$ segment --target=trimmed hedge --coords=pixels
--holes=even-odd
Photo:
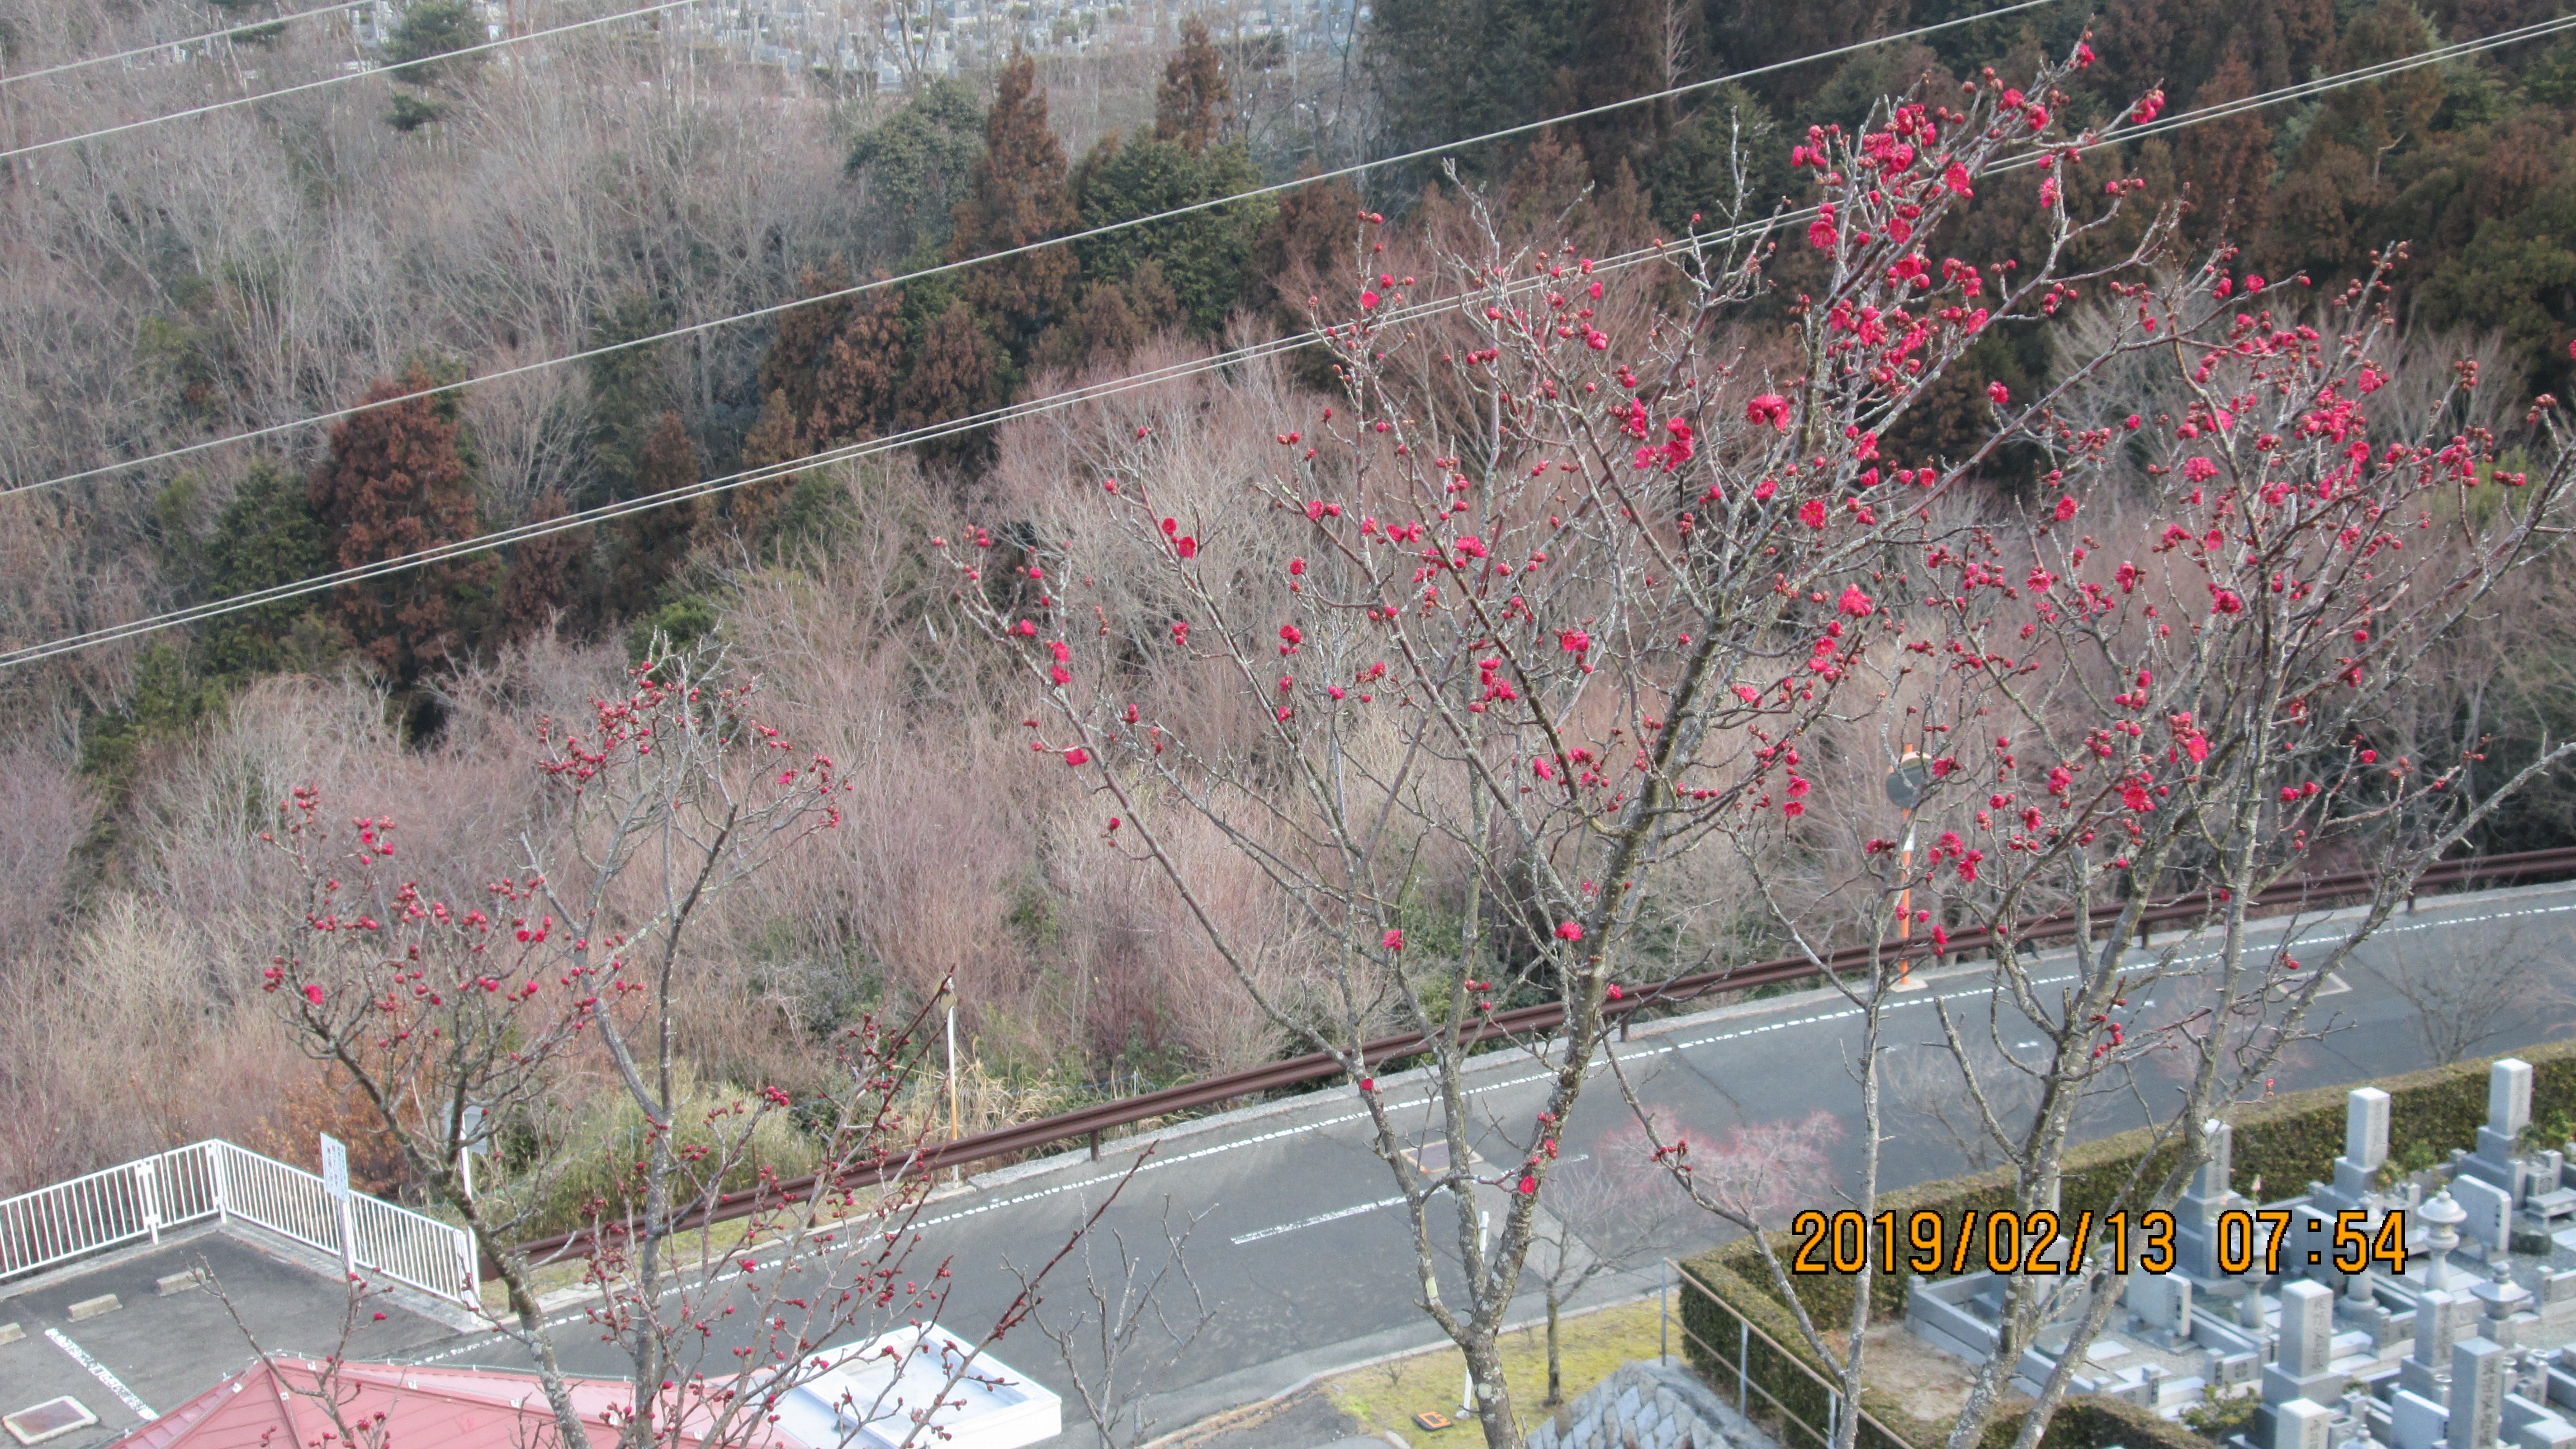
[[[2150,1410],[2123,1400],[2098,1395],[2072,1396],[2061,1404],[2042,1440],[2041,1449],[2202,1449],[2214,1449],[2211,1442],[2177,1422],[2167,1420]]]
[[[2233,1180],[2248,1193],[2259,1178],[2270,1197],[2287,1197],[2328,1176],[2343,1147],[2349,1086],[2317,1089],[2239,1105],[2231,1112]],[[1808,1364],[1805,1373],[1756,1341],[1750,1372],[1763,1388],[1821,1427],[1827,1397],[1789,1308],[1779,1298],[1753,1244],[1740,1240],[1681,1265],[1692,1278]],[[2470,1146],[2487,1118],[2489,1058],[2375,1081],[2391,1095],[2391,1157],[2420,1142],[2444,1161],[2452,1148]],[[2063,1215],[2104,1211],[2133,1182],[2150,1191],[2177,1158],[2178,1144],[2158,1144],[2147,1128],[2068,1148],[2060,1197]],[[2111,1400],[2083,1399],[2062,1406],[2044,1442],[2048,1449],[2210,1449],[2207,1441],[2148,1412]],[[2015,1209],[2011,1172],[1999,1169],[1880,1195],[1877,1209],[1905,1216],[1924,1209],[1944,1214],[1956,1231],[1963,1214]],[[1724,1387],[1734,1378],[1737,1329],[1723,1309],[1685,1291],[1681,1319],[1693,1336],[1687,1351],[1712,1383]],[[2513,1053],[2534,1067],[2532,1119],[2576,1118],[2576,1041]],[[1865,1391],[1865,1410],[1906,1443],[1888,1446],[1864,1426],[1861,1449],[1928,1449],[1945,1441],[1949,1426],[1916,1420],[1888,1397]],[[1851,1279],[1824,1274],[1794,1279],[1797,1295],[1820,1326],[1849,1322]],[[1873,1320],[1882,1322],[1903,1313],[1909,1278],[1900,1272],[1872,1277]],[[2018,1426],[2010,1411],[1999,1416],[1980,1449],[2008,1445]],[[1970,1262],[1984,1255],[1982,1230],[1970,1234]],[[1782,1256],[1794,1251],[1795,1240],[1781,1232],[1771,1237]]]

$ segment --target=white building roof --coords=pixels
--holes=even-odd
[[[778,1427],[813,1449],[896,1449],[908,1439],[946,1449],[1018,1449],[1054,1437],[1062,1430],[1060,1397],[934,1324],[899,1330],[866,1343],[826,1352],[837,1360],[832,1368],[792,1391],[780,1404]],[[916,1433],[916,1426],[926,1419],[934,1433]]]

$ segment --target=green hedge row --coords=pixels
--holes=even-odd
[[[2343,1148],[2348,1086],[2307,1091],[2238,1105],[2231,1114],[2233,1179],[2240,1191],[2276,1198],[2294,1195],[2327,1176]],[[2444,1161],[2452,1148],[2470,1147],[2487,1117],[2488,1059],[2377,1081],[2391,1096],[2391,1156],[2419,1144]],[[2157,1143],[2151,1130],[2139,1129],[2069,1149],[2064,1165],[2061,1205],[2063,1213],[2104,1212],[2125,1191],[2134,1197],[2154,1187],[2175,1160],[2178,1145]],[[1753,1244],[1740,1240],[1682,1265],[1692,1279],[1802,1359],[1808,1358],[1792,1312],[1780,1300]],[[2154,1415],[2111,1400],[2072,1400],[2052,1423],[2046,1449],[2208,1449],[2207,1441]],[[1880,1195],[1879,1210],[1940,1212],[1955,1226],[1971,1210],[1980,1216],[2017,1207],[2010,1171],[2000,1169]],[[1681,1294],[1691,1356],[1712,1383],[1732,1394],[1738,1328],[1726,1309],[1688,1290]],[[2515,1052],[2534,1067],[2533,1120],[2576,1119],[2576,1041]],[[1824,1425],[1827,1393],[1823,1385],[1755,1340],[1752,1379],[1814,1425]],[[1885,1444],[1865,1426],[1862,1449],[1932,1449],[1946,1441],[1949,1426],[1912,1419],[1895,1401],[1865,1393],[1865,1410],[1904,1443]],[[1826,1274],[1797,1278],[1795,1292],[1819,1325],[1848,1323],[1853,1280]],[[1873,1320],[1883,1322],[1902,1315],[1908,1278],[1882,1274],[1872,1279]],[[1985,1449],[2008,1445],[2017,1427],[2008,1413],[1986,1437]],[[1774,1250],[1786,1256],[1796,1245],[1785,1233],[1773,1235]],[[1982,1231],[1970,1236],[1970,1262],[1984,1256]]]
[[[2211,1442],[2177,1422],[2167,1420],[2150,1410],[2123,1400],[2095,1395],[2071,1397],[2061,1405],[2043,1438],[2041,1449],[2170,1449],[2214,1449]]]

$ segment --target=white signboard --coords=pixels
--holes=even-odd
[[[321,1173],[327,1191],[334,1197],[345,1202],[351,1198],[346,1146],[328,1134],[319,1134]]]

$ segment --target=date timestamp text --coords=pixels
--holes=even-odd
[[[1924,1209],[1910,1214],[1806,1211],[1794,1216],[1789,1227],[1796,1244],[1789,1268],[1797,1274],[1856,1274],[1875,1264],[1876,1272],[2057,1274],[2099,1252],[2113,1273],[2169,1274],[2179,1267],[2178,1224],[2172,1212],[1966,1212],[1955,1217]],[[2275,1275],[2305,1267],[2357,1274],[2377,1265],[2402,1275],[2407,1255],[2404,1210],[2391,1210],[2374,1223],[2366,1212],[2298,1213],[2284,1209],[2222,1211],[2211,1225],[2214,1265],[2221,1273]]]

